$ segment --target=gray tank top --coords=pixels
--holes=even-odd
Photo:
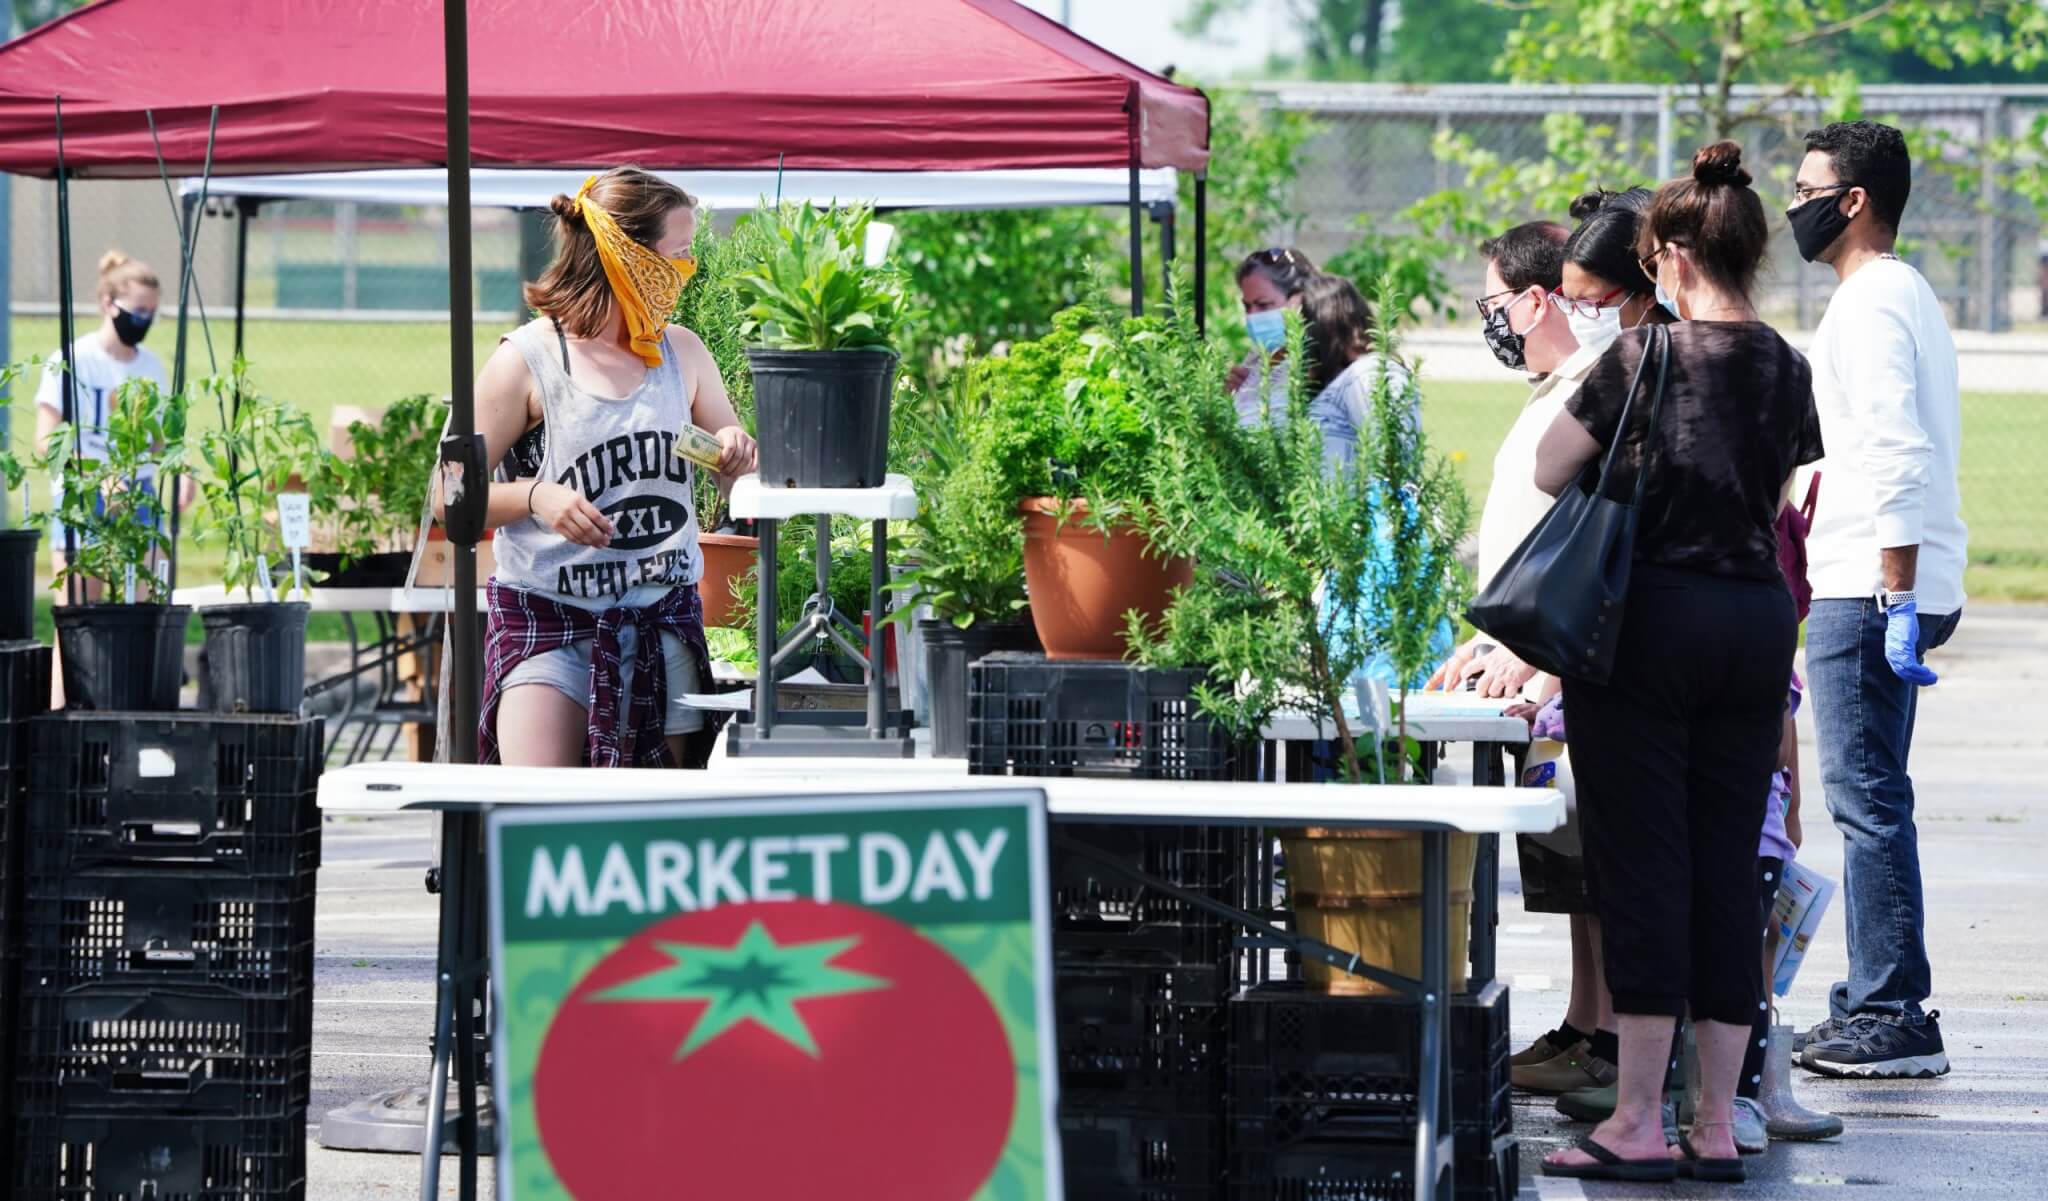
[[[500,528],[496,536],[496,578],[518,588],[545,593],[584,608],[649,605],[675,587],[696,584],[703,571],[693,499],[694,467],[673,453],[676,436],[691,413],[689,388],[672,346],[664,340],[663,363],[649,371],[632,393],[620,399],[595,396],[571,381],[554,329],[530,325],[505,336],[525,360],[544,409],[539,447],[522,438],[521,454],[538,450],[537,476],[576,489],[614,523],[617,532],[608,548],[592,548],[569,542],[536,518],[525,518]]]

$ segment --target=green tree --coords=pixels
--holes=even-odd
[[[1300,25],[1309,73],[1314,79],[1370,77],[1379,67],[1385,39],[1389,9],[1396,7],[1387,0],[1282,0]],[[1206,34],[1221,20],[1254,8],[1264,9],[1277,0],[1195,0],[1178,26],[1186,33]]]

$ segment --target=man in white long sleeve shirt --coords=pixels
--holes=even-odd
[[[1911,779],[1907,767],[1918,690],[1937,681],[1923,657],[1950,638],[1961,616],[1967,531],[1961,517],[1957,476],[1961,428],[1955,348],[1940,304],[1923,276],[1892,253],[1910,188],[1910,160],[1899,130],[1871,122],[1838,123],[1808,134],[1789,217],[1802,257],[1831,265],[1841,280],[1809,353],[1827,457],[1813,468],[1822,475],[1817,510],[1807,544],[1813,601],[1807,632],[1808,671],[1827,804],[1844,841],[1844,891],[1850,979],[1835,986],[1829,1019],[1803,1035],[1802,1061],[1810,1070],[1836,1076],[1924,1078],[1949,1071],[1937,1019],[1921,1007],[1931,991]]]

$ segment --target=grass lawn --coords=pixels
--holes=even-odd
[[[1963,493],[1973,559],[1965,584],[1973,599],[1988,601],[2048,601],[2048,474],[2039,466],[2048,456],[2048,392],[2033,394],[1966,394],[1964,401]],[[253,321],[248,324],[246,351],[257,387],[301,406],[324,431],[337,404],[377,408],[413,392],[446,392],[450,385],[446,324]],[[1424,415],[1435,449],[1452,457],[1477,506],[1483,501],[1498,444],[1517,414],[1527,387],[1510,379],[1498,383],[1440,382],[1425,386]],[[48,354],[58,341],[54,318],[16,318],[11,329],[16,357]],[[180,540],[180,582],[217,579],[218,551],[187,537]],[[11,412],[17,440],[33,433],[33,391],[20,389]],[[476,362],[482,364],[502,331],[492,326],[476,331]],[[230,350],[232,323],[216,321],[213,330],[215,349],[223,365]],[[195,372],[207,373],[204,340],[195,324],[188,335]],[[154,331],[150,345],[169,360],[174,332],[167,326]],[[194,412],[195,430],[217,427],[218,414]],[[48,495],[37,481],[37,497]]]

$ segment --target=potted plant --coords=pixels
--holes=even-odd
[[[1412,779],[1404,722],[1391,740],[1363,738],[1346,706],[1377,657],[1388,661],[1397,687],[1428,671],[1433,639],[1470,590],[1455,550],[1470,524],[1469,504],[1447,460],[1432,454],[1418,421],[1419,397],[1412,373],[1383,366],[1373,384],[1373,416],[1353,470],[1331,470],[1299,380],[1285,421],[1242,430],[1228,398],[1199,382],[1216,378],[1215,364],[1186,351],[1154,360],[1153,371],[1187,376],[1181,404],[1162,428],[1153,540],[1199,564],[1193,583],[1180,593],[1156,636],[1132,622],[1132,644],[1147,665],[1209,668],[1212,681],[1195,691],[1201,710],[1243,737],[1256,737],[1277,710],[1293,709],[1334,730],[1344,780],[1394,782]],[[1291,899],[1300,931],[1411,975],[1420,969],[1420,835],[1309,829],[1283,835]],[[1469,906],[1476,838],[1453,837],[1454,902]],[[1320,965],[1307,965],[1309,979],[1329,991],[1376,992],[1380,986]],[[1397,361],[1394,325],[1399,311],[1382,293],[1381,361]],[[1303,362],[1299,321],[1290,317],[1290,360]],[[1450,927],[1461,938],[1464,927],[1454,913]],[[1192,326],[1185,311],[1174,322]]]
[[[1184,332],[1156,318],[1122,318],[1100,307],[1082,306],[1057,314],[1052,332],[1038,341],[1021,343],[987,364],[989,397],[988,436],[976,453],[988,456],[992,470],[986,481],[1022,520],[1024,566],[1033,623],[1050,659],[1123,659],[1126,619],[1133,612],[1149,623],[1165,610],[1173,590],[1191,581],[1191,567],[1185,556],[1157,554],[1148,534],[1156,518],[1150,506],[1161,409],[1178,401],[1143,364]]]
[[[35,520],[34,507],[24,491],[20,528],[0,531],[0,643],[33,639],[37,554],[41,531]],[[0,485],[10,495],[23,488],[27,469],[6,449],[0,447]],[[0,395],[5,395],[13,380],[31,364],[9,364],[0,367]]]
[[[175,476],[184,461],[187,406],[182,394],[161,392],[151,381],[136,379],[123,384],[106,410],[104,456],[93,460],[77,453],[71,426],[55,428],[36,462],[58,481],[56,519],[79,534],[73,552],[54,580],[59,589],[68,589],[73,581],[97,581],[112,601],[56,606],[54,617],[67,705],[78,709],[159,711],[177,708],[185,627],[191,608],[166,604],[168,589],[155,569],[170,548],[155,482]]]
[[[968,666],[996,651],[1034,651],[1041,648],[1029,616],[1024,587],[1023,530],[998,480],[993,456],[975,453],[988,437],[986,390],[977,368],[971,366],[956,372],[942,388],[906,410],[916,451],[907,466],[919,494],[919,511],[905,535],[907,569],[901,573],[892,621],[912,622],[924,652],[933,756],[964,759],[968,751]]]
[[[890,343],[906,309],[900,281],[891,269],[866,264],[866,239],[873,210],[865,205],[819,209],[806,202],[762,208],[752,219],[774,234],[759,262],[734,281],[747,305],[741,333],[748,340],[762,483],[770,486],[821,488],[881,486],[886,472],[891,394],[898,358]]]
[[[332,587],[395,587],[403,585],[408,574],[448,407],[430,394],[415,394],[392,403],[374,423],[357,421],[348,426],[352,453],[336,465],[341,499],[331,510],[337,527],[336,552],[307,555],[307,564],[324,575],[323,583]]]
[[[296,482],[313,491],[325,490],[332,475],[315,429],[305,413],[257,393],[247,383],[246,364],[238,359],[230,375],[201,381],[200,390],[217,398],[224,425],[201,435],[198,449],[208,473],[199,482],[198,540],[223,546],[222,581],[229,593],[242,601],[203,608],[205,697],[214,712],[298,713],[305,686],[305,635],[310,606],[303,601],[279,601],[273,573],[289,562],[275,507],[275,496]],[[230,411],[227,398],[238,398]]]

